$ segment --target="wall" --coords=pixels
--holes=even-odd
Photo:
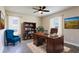
[[[7,18],[4,7],[1,7],[0,5],[0,10],[1,10],[5,18],[5,29],[0,30],[0,52],[2,52],[4,47],[4,32],[7,27],[6,25],[7,23],[6,24]]]
[[[48,30],[48,33],[50,33],[50,19],[47,17],[43,18],[42,17],[41,23],[45,30]]]
[[[41,25],[40,18],[33,16],[26,15],[21,18],[24,20],[21,20],[21,23],[26,22],[31,22],[36,23],[36,27],[40,26]]]
[[[51,18],[56,17],[56,16],[62,16],[63,17],[62,22],[63,23],[62,26],[63,26],[63,35],[64,35],[64,40],[66,42],[74,45],[79,46],[79,29],[64,29],[64,20],[63,20],[64,18],[67,18],[67,17],[72,17],[72,16],[79,16],[79,7],[72,7],[63,11],[48,16],[50,16],[44,17],[42,18],[43,21],[42,21],[42,25],[49,30],[49,24],[51,23],[49,22]],[[47,24],[46,26],[45,24]],[[45,21],[45,22],[44,22]],[[46,23],[45,22],[46,22]]]
[[[20,19],[21,23],[26,22],[32,22],[36,23],[37,28],[41,23],[40,20],[40,18],[32,15],[23,14],[12,12],[9,11],[7,12],[8,16],[16,16],[20,17]]]
[[[41,25],[41,21],[39,20],[42,20],[38,17],[36,17],[32,15],[22,14],[13,12],[7,11],[8,16],[11,16],[20,17],[20,27],[21,25],[22,27],[22,23],[25,22],[31,22],[36,23],[36,27],[37,27]],[[22,30],[21,32],[21,26],[20,28],[20,35],[22,36],[21,34]]]

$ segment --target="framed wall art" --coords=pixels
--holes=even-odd
[[[64,21],[64,28],[67,29],[79,29],[79,16],[74,16],[76,17],[65,18]]]
[[[5,27],[5,21],[3,13],[0,11],[0,29],[4,29]]]

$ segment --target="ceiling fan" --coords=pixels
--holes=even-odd
[[[34,13],[39,12],[41,14],[43,14],[43,12],[51,12],[49,10],[45,10],[46,8],[46,6],[38,6],[38,8],[32,8],[37,11],[34,11]]]

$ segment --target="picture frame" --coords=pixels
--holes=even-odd
[[[74,17],[65,18],[64,20],[64,28],[67,29],[79,29],[79,16],[76,16]]]
[[[3,13],[0,11],[0,29],[4,29],[5,27],[5,21]]]

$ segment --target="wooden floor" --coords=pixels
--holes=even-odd
[[[68,53],[79,53],[79,47],[71,45],[67,43],[63,44],[71,49]]]
[[[11,46],[5,46],[4,49],[3,53],[32,53],[32,51],[28,48],[27,44],[33,41],[31,40],[25,40],[20,43],[18,43],[14,46],[10,45]]]
[[[25,40],[20,43],[18,43],[14,46],[10,45],[12,46],[5,46],[4,49],[3,53],[32,53],[32,52],[27,45],[29,43],[33,41],[31,40]],[[79,47],[78,47],[65,43],[64,45],[70,48],[72,49],[67,53],[79,53]]]

